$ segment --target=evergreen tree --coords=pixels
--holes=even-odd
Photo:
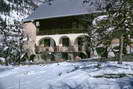
[[[97,32],[97,36],[100,42],[101,45],[101,42],[104,46],[108,45],[108,46],[110,45],[112,40],[115,39],[119,39],[119,54],[118,63],[122,64],[122,58],[123,54],[126,54],[126,48],[128,44],[129,46],[132,42],[130,36],[132,35],[133,29],[132,30],[133,26],[133,8],[132,10],[133,5],[133,1],[131,0],[121,0],[119,1],[118,1],[116,6],[114,8],[113,5],[115,3],[108,3],[106,7],[106,19],[105,19],[101,21],[97,24],[96,23],[95,30],[96,34]]]
[[[25,41],[27,41],[24,35],[21,21],[23,18],[21,17],[25,17],[25,16],[30,14],[34,8],[36,8],[38,5],[34,3],[35,1],[33,3],[33,0],[8,0],[4,1],[6,0],[1,0],[0,3],[0,33],[1,39],[0,37],[1,41],[0,39],[1,42],[0,47],[0,57],[6,58],[5,59],[5,63],[6,65],[11,64],[18,64],[23,61],[24,61],[24,57],[26,54],[26,50],[23,49],[23,45]],[[14,13],[16,14],[15,17],[12,17],[13,12]]]

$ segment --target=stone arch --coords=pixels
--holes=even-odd
[[[74,45],[78,45],[76,46],[81,45],[81,43],[89,41],[88,39],[90,38],[86,35],[81,35],[77,37],[76,38],[74,41]]]
[[[56,45],[56,43],[54,39],[50,37],[44,37],[39,40],[39,45],[43,45],[45,47],[55,47]]]
[[[60,36],[59,43],[62,47],[63,46],[67,47],[71,45],[71,41],[69,37],[67,36],[62,36],[61,38]]]
[[[89,45],[90,47],[88,40],[89,42],[89,37],[86,35],[81,35],[77,37],[74,41],[74,45],[76,46],[76,50],[79,52],[85,52],[86,55],[87,53],[87,57],[90,57],[90,52]]]

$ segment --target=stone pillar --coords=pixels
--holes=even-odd
[[[35,46],[36,42],[35,44],[36,40],[36,29],[35,25],[31,22],[26,22],[28,23],[24,23],[23,26],[24,35],[27,37],[27,41],[25,42],[24,49],[28,51],[28,56],[33,55],[31,54],[35,54]]]

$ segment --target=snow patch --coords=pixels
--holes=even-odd
[[[0,88],[1,89],[19,89],[18,86],[22,89],[98,89],[123,89],[127,88],[128,89],[132,89],[133,87],[131,84],[133,82],[132,80],[133,78],[132,77],[124,78],[109,78],[111,79],[105,78],[97,78],[94,76],[98,76],[106,74],[133,74],[133,63],[131,62],[125,62],[121,65],[117,64],[117,62],[112,62],[100,63],[93,61],[95,62],[89,62],[85,61],[87,62],[81,62],[69,63],[67,62],[50,64],[46,65],[31,65],[16,67],[9,67],[5,68],[9,70],[2,71],[0,75],[0,83],[2,84],[2,88]]]

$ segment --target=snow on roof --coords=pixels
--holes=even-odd
[[[24,22],[37,20],[44,19],[56,18],[60,17],[71,16],[80,15],[93,13],[100,12],[103,10],[101,9],[105,7],[105,4],[103,0],[53,0],[49,3],[50,2],[46,2],[38,8],[27,18],[22,21]]]

